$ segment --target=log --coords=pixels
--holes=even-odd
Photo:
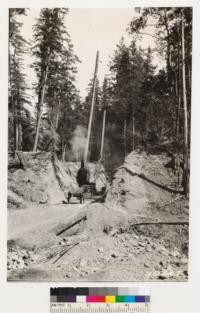
[[[145,176],[144,174],[140,173],[133,172],[131,169],[125,166],[121,166],[121,167],[118,168],[120,169],[124,169],[130,174],[134,176],[136,176],[142,179],[143,179],[148,182],[163,190],[167,191],[171,193],[178,194],[183,194],[183,192],[169,187],[161,184],[150,179]]]
[[[91,130],[93,118],[94,113],[95,99],[96,88],[97,74],[98,70],[99,56],[99,51],[97,51],[96,58],[95,69],[93,81],[92,97],[90,113],[88,125],[87,136],[85,149],[84,156],[84,160],[86,164],[88,160],[88,154],[90,142],[91,134]]]
[[[139,226],[150,225],[187,225],[188,227],[189,223],[188,221],[174,221],[176,222],[168,221],[156,221],[154,222],[140,222],[131,224],[131,226],[129,226],[129,229],[132,228]],[[108,235],[113,236],[114,236],[120,232],[121,233],[120,229],[121,230],[123,231],[121,232],[126,232],[127,230],[126,226],[125,228],[115,229]]]
[[[23,151],[23,154],[26,155],[26,154],[36,156],[34,155],[39,155],[44,153],[45,155],[46,151],[39,151],[35,152],[31,151]]]
[[[130,226],[134,226],[149,225],[160,225],[158,224],[163,225],[189,225],[189,222],[187,221],[177,221],[173,222],[169,221],[165,222],[159,221],[161,222],[145,222],[135,223]]]
[[[64,228],[55,234],[58,236],[65,232],[66,231],[82,221],[87,219],[87,215],[85,214],[81,216],[79,215],[75,217],[75,218],[67,223],[66,223]]]
[[[35,152],[31,151],[22,151],[16,150],[18,151],[8,151],[8,154],[13,156],[14,157],[16,152],[23,152],[24,155],[28,154],[29,155],[39,155],[47,152],[45,151],[39,151]]]

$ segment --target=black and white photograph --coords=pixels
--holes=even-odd
[[[9,8],[8,85],[8,149],[7,214],[7,281],[62,282],[170,282],[188,282],[189,214],[190,178],[192,51],[192,33],[193,7],[72,8],[64,7],[21,8]]]

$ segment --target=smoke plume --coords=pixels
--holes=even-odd
[[[85,148],[86,144],[87,132],[87,130],[85,127],[78,125],[74,131],[72,137],[70,141],[71,146],[71,150],[73,159],[77,161],[81,161],[82,158],[83,160]]]

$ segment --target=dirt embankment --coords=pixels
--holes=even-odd
[[[117,170],[112,184],[108,190],[106,199],[104,203],[92,203],[77,207],[78,204],[52,207],[51,212],[53,219],[44,220],[50,214],[43,204],[37,208],[43,215],[43,227],[27,229],[27,239],[23,233],[23,241],[19,233],[10,237],[9,248],[9,273],[8,278],[12,280],[55,280],[72,281],[76,280],[129,281],[152,281],[161,280],[186,281],[188,276],[188,201],[182,196],[181,188],[177,183],[177,179],[172,170],[165,165],[170,161],[165,154],[157,155],[151,155],[132,153],[126,158],[124,165]],[[21,253],[19,260],[15,261],[15,269],[12,265],[12,255],[17,251],[24,251],[23,249],[34,252],[36,259],[31,255],[32,261],[26,262],[29,265],[23,265]],[[67,174],[73,177],[76,171],[73,166],[68,165]],[[10,217],[10,227],[12,227],[12,217]],[[36,244],[30,244],[31,238]],[[33,218],[36,210],[32,210]],[[17,261],[22,265],[17,267]],[[18,239],[13,242],[12,237]]]
[[[34,154],[24,153],[24,159],[26,163],[26,170],[21,168],[17,169],[14,168],[9,170],[8,175],[8,208],[27,208],[33,204],[49,203],[49,204],[62,202],[65,199],[63,191],[60,186],[57,178],[56,178],[54,165],[52,155],[51,153],[42,153]],[[65,174],[59,161],[55,161],[57,165],[59,172],[60,176],[63,176],[63,180],[66,188],[71,185],[73,181],[69,175]]]
[[[77,172],[80,167],[80,163],[71,162],[62,164],[52,153],[40,152],[42,153],[23,153],[24,161],[26,165],[26,169],[20,168],[13,168],[8,171],[8,208],[18,209],[30,207],[35,204],[59,204],[66,200],[68,191],[77,188],[76,176]],[[91,175],[91,182],[96,181],[97,190],[100,190],[106,183],[105,171],[101,164],[93,164],[89,163],[88,165]]]

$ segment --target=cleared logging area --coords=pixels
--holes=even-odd
[[[119,167],[114,176],[111,184],[107,189],[107,193],[103,203],[93,201],[88,199],[84,205],[75,200],[72,204],[63,203],[62,197],[53,203],[42,203],[27,201],[26,196],[24,198],[27,205],[25,210],[9,210],[9,217],[8,274],[9,280],[17,280],[22,276],[26,279],[37,280],[40,274],[45,275],[46,280],[112,280],[114,276],[119,280],[126,279],[131,280],[145,278],[149,280],[187,280],[188,226],[188,208],[187,201],[183,195],[172,192],[159,186],[165,185],[171,190],[176,178],[165,166],[169,159],[165,154],[151,156],[151,160],[144,154],[132,153],[127,157],[123,166]],[[41,154],[25,156],[27,166],[26,170],[18,169],[11,174],[17,175],[18,189],[20,185],[27,189],[27,176],[36,180],[32,188],[41,188],[37,184],[40,176],[40,182],[45,181],[44,192],[49,193],[55,188],[56,170],[63,183],[56,185],[63,198],[74,182],[78,166],[75,162],[64,164],[53,158],[51,154]],[[49,178],[52,174],[54,183],[49,190]],[[137,264],[141,274],[132,267],[132,263]],[[13,175],[9,184],[13,191]],[[101,169],[101,183],[102,179],[103,168]],[[11,230],[15,223],[15,230]],[[22,228],[25,223],[27,227]],[[128,268],[132,269],[130,274]],[[52,162],[56,163],[56,168]]]

